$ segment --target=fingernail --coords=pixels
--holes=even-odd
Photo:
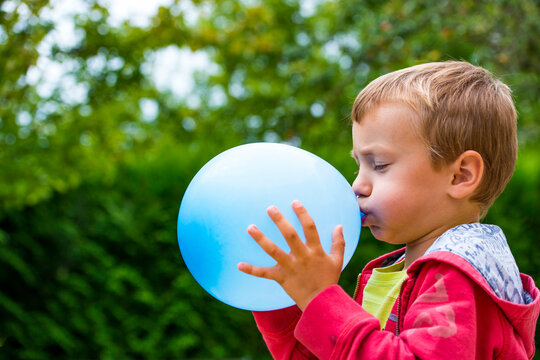
[[[256,225],[252,224],[250,225],[249,225],[247,229],[248,233],[251,233],[257,230],[257,229]]]
[[[272,206],[268,207],[267,212],[270,214],[276,214],[278,212],[277,207],[276,208],[273,204]]]
[[[297,209],[302,207],[302,203],[298,200],[294,200],[292,203],[292,207]]]

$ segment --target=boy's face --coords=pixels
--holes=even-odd
[[[427,240],[432,240],[444,230],[448,202],[450,198],[446,191],[453,178],[446,167],[436,171],[431,164],[428,150],[420,135],[415,112],[403,104],[389,103],[377,107],[365,115],[360,122],[353,123],[353,149],[352,154],[359,166],[359,172],[352,186],[358,198],[360,208],[366,215],[362,220],[362,226],[368,226],[376,239],[395,244],[410,244]]]

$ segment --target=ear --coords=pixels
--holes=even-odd
[[[477,152],[472,150],[468,150],[464,152],[455,160],[451,166],[452,172],[452,179],[451,184],[449,187],[449,195],[454,198],[458,199],[462,199],[474,193],[477,188],[478,187],[483,176],[484,164],[483,157]]]

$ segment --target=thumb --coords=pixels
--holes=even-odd
[[[332,242],[330,252],[330,256],[339,262],[339,266],[342,267],[343,263],[345,244],[343,233],[343,229],[342,225],[339,225],[334,228],[332,235]]]

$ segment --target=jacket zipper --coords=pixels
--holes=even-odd
[[[396,336],[399,336],[400,330],[400,322],[401,304],[401,297],[402,296],[398,297],[397,304],[398,307],[397,312],[396,333]]]
[[[401,311],[401,301],[403,293],[404,285],[407,280],[405,280],[401,285],[400,289],[400,293],[398,298],[397,301],[397,312],[396,331],[396,335],[397,337],[400,333],[400,329]]]
[[[357,297],[361,282],[362,274],[363,273],[360,273],[357,278],[357,281],[355,289],[353,294],[353,298],[356,302]]]

